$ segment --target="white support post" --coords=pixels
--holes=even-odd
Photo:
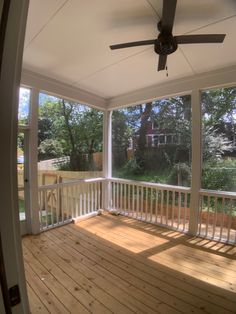
[[[104,112],[103,121],[103,175],[106,179],[110,179],[112,175],[112,111],[106,111]],[[104,210],[109,210],[110,201],[111,195],[111,184],[108,182],[106,180],[103,184],[103,200],[102,205]]]
[[[202,145],[201,114],[201,105],[200,90],[193,90],[191,95],[192,115],[192,176],[191,193],[190,210],[190,214],[189,229],[188,233],[192,235],[196,235],[198,230],[198,218],[200,201],[199,197],[199,193],[201,186],[201,149]]]
[[[29,221],[27,225],[29,227],[28,232],[35,234],[40,232],[39,212],[38,193],[38,117],[39,95],[39,90],[32,88],[31,91],[30,121],[29,142],[29,192],[30,217]]]

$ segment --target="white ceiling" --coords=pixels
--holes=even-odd
[[[157,72],[158,57],[154,52],[152,46],[138,47],[112,51],[108,48],[110,44],[139,40],[152,39],[157,36],[156,24],[161,15],[162,7],[162,0],[30,0],[23,63],[23,68],[84,90],[108,99],[132,92],[146,87],[229,66],[236,65],[236,42],[235,38],[236,20],[236,0],[178,0],[173,34],[227,33],[223,44],[213,44],[181,45],[176,52],[168,57],[168,68],[169,76],[167,77],[165,71]]]

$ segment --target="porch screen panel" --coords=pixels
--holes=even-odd
[[[113,111],[112,130],[112,150],[113,156],[112,173],[113,177],[123,178],[144,181],[190,187],[191,182],[191,95],[188,95],[159,100]]]
[[[38,173],[39,185],[54,184],[77,180],[102,176],[102,151],[103,147],[102,143],[103,135],[103,112],[96,109],[91,108],[84,104],[77,103],[43,93],[40,93],[39,100],[38,142]]]
[[[236,208],[235,204],[236,192],[236,87],[220,88],[203,91],[201,96],[202,106],[202,179],[201,185],[204,190],[201,193],[201,208],[199,216],[199,230],[200,234],[224,240],[235,242],[236,236]]]

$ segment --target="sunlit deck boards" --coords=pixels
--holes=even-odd
[[[130,218],[118,216],[102,215],[81,222],[77,225],[72,224],[45,232],[38,236],[28,236],[23,239],[23,248],[30,304],[32,313],[132,313],[222,313],[236,313],[236,247],[197,238],[191,238],[179,233],[136,221]]]

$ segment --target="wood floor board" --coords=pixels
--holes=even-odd
[[[167,286],[166,281],[167,277],[162,278],[162,281],[158,280],[158,278],[154,278],[152,273],[148,274],[145,272],[140,272],[140,270],[136,268],[134,262],[130,260],[126,260],[126,264],[122,265],[122,261],[118,261],[117,261],[117,265],[118,265],[130,273],[130,268],[132,273],[140,278],[140,274],[142,280],[146,283],[152,283],[152,289],[155,290],[155,287],[158,286],[165,290],[165,291],[169,293],[170,297],[177,296],[180,300],[184,299],[186,303],[185,305],[187,308],[187,304],[197,305],[198,309],[207,307],[210,313],[216,313],[217,309],[220,314],[221,309],[209,303],[209,296],[205,292],[205,298],[208,302],[207,303],[200,299],[197,294],[191,294],[193,287],[189,287],[185,291],[181,288],[184,282],[180,281],[173,287],[173,278],[169,281]],[[123,257],[123,253],[122,255],[118,251],[118,255],[111,251],[112,252],[106,252],[112,256],[117,257],[118,260],[120,255]],[[68,239],[69,234],[65,233],[65,228],[57,231],[64,233]],[[81,236],[77,235],[77,240],[79,237],[80,244],[84,245]],[[95,240],[93,238],[90,238],[88,240],[90,244]],[[230,305],[230,310],[235,307],[236,303]],[[223,299],[219,299],[219,305],[223,304],[222,303]],[[89,244],[84,244],[85,248]],[[229,305],[227,300],[226,307]],[[215,300],[215,296],[213,296],[213,301]],[[84,238],[88,238],[86,234]],[[105,253],[101,256],[105,257]],[[95,244],[95,247],[98,246],[98,244]],[[101,247],[100,250],[105,248]],[[71,227],[69,230],[72,231]],[[76,234],[78,231],[76,229]],[[103,262],[101,260],[101,265]],[[134,268],[132,272],[132,267]],[[199,293],[199,291],[196,292]]]
[[[76,271],[83,272],[89,280],[91,280],[99,286],[103,288],[106,292],[110,294],[117,300],[128,307],[135,311],[139,311],[143,313],[156,313],[156,311],[152,311],[151,307],[147,306],[139,300],[138,296],[130,290],[130,285],[120,278],[111,273],[97,263],[95,263],[80,252],[67,243],[61,241],[59,236],[52,235],[52,233],[47,233],[46,235],[50,240],[50,249],[54,250],[60,257],[66,259],[70,264]],[[63,242],[63,250],[61,248]]]
[[[112,255],[108,261],[106,253],[102,252],[102,256],[98,250],[87,243],[83,243],[82,239],[76,249],[86,255],[97,264],[103,267],[112,274],[118,276],[119,278],[124,280],[129,287],[129,291],[136,295],[143,303],[149,305],[154,310],[158,312],[166,310],[166,313],[170,313],[175,312],[171,305],[173,302],[173,300],[170,301],[168,306],[164,300],[167,299],[167,295],[163,295],[162,291],[158,291],[158,294],[155,293],[155,289],[153,289],[144,282],[141,281],[137,278],[131,275],[120,267],[117,263],[111,263]],[[73,247],[73,242],[76,242],[75,238],[71,235],[67,233],[66,235],[67,239]],[[90,245],[90,249],[86,248]]]
[[[86,302],[94,302],[94,308],[91,308],[92,311],[96,310],[99,311],[99,306],[101,309],[100,313],[104,313],[113,312],[117,311],[121,313],[123,312],[129,314],[134,312],[130,310],[123,305],[113,297],[106,293],[104,289],[102,289],[94,283],[93,277],[90,277],[90,280],[86,278],[82,272],[78,271],[80,265],[77,265],[76,268],[77,272],[72,266],[72,263],[67,254],[65,257],[60,257],[60,255],[56,254],[52,248],[46,244],[46,245],[38,244],[40,245],[31,244],[30,246],[32,251],[36,254],[39,252],[39,259],[44,254],[52,261],[56,261],[59,268],[62,273],[67,275],[75,281],[78,286],[85,290],[89,295],[89,300]],[[78,289],[76,289],[78,296],[82,292]],[[99,300],[103,305],[103,307],[99,304],[97,300]],[[81,294],[81,299],[83,299],[85,295]],[[64,281],[62,277],[62,282],[65,283],[65,279]],[[91,301],[95,298],[96,302]]]
[[[97,249],[91,238],[88,243],[85,238],[83,241],[80,236],[80,246],[79,250],[83,250],[84,254],[88,255],[112,273],[117,275],[121,278],[126,278],[126,281],[131,285],[130,289],[134,287],[139,290],[146,294],[144,301],[147,301],[149,298],[153,303],[156,298],[161,302],[167,305],[168,304],[174,308],[184,308],[181,310],[185,313],[196,313],[196,308],[189,303],[183,302],[181,298],[176,297],[176,290],[172,295],[163,288],[163,282],[162,285],[155,284],[151,284],[143,273],[132,267],[126,263],[120,260],[118,260],[111,254],[105,250]],[[74,231],[72,229],[65,235],[73,241],[75,241],[77,236],[75,232],[72,236],[70,231]],[[59,232],[65,233],[66,229],[61,230]]]
[[[47,285],[45,285],[43,281],[31,268],[27,263],[25,263],[25,267],[26,279],[29,285],[30,286],[31,286],[35,293],[40,299],[46,308],[50,313],[61,313],[59,314],[65,313],[69,313],[69,311],[64,306],[59,299],[58,296],[56,297],[53,292],[49,289]],[[34,313],[32,307],[30,312]],[[29,303],[33,302],[33,300],[30,300]]]
[[[83,289],[83,283],[78,286],[78,282],[73,279],[64,272],[58,265],[58,260],[52,261],[44,254],[39,250],[31,243],[29,238],[24,241],[24,252],[32,257],[30,262],[27,258],[26,260],[29,264],[29,261],[35,269],[44,279],[44,283],[51,287],[54,292],[54,294],[58,296],[58,299],[62,301],[65,307],[67,307],[70,313],[88,313],[96,309],[97,313],[110,313],[110,311],[98,301],[90,295],[89,290],[91,286],[87,285]],[[31,252],[35,253],[30,255]]]
[[[62,303],[69,313],[89,313],[81,304],[76,298],[76,297],[71,294],[69,290],[65,287],[67,279],[62,272],[57,272],[56,265],[50,264],[50,270],[45,266],[46,262],[43,256],[40,257],[44,265],[41,264],[32,254],[29,250],[24,247],[25,258],[27,262],[35,273],[39,275],[40,278],[43,282],[54,294]],[[61,284],[61,277],[63,277],[63,284]],[[71,284],[71,288],[75,287]]]
[[[228,291],[222,290],[221,290],[220,294],[219,291],[218,286],[214,285],[210,288],[214,291],[215,291],[215,295],[212,296],[214,303],[215,297],[217,300],[217,295],[222,295],[223,299],[219,299],[219,306],[223,301],[224,303],[224,298],[230,299],[235,302],[233,302],[232,307],[236,307],[235,300],[235,295],[234,293],[230,294],[226,292]],[[106,237],[106,233],[100,225],[101,224],[97,223],[95,228],[95,224],[92,228],[95,234],[97,235]],[[88,233],[84,231],[86,229],[87,231],[90,230],[88,225],[86,221],[86,227],[77,229],[76,232],[80,232],[81,233],[85,232],[85,237],[89,237]],[[110,241],[105,243],[115,242],[113,241],[117,242],[116,243],[120,241],[119,237],[113,237],[112,239],[110,234],[109,237]],[[128,262],[132,265],[133,261],[134,260],[140,259],[140,255],[139,257],[137,253],[136,255],[132,255],[131,260]],[[179,273],[180,272],[173,272],[175,277],[177,275],[182,281],[186,281],[186,277],[179,277]],[[160,259],[156,261],[160,264],[158,264],[158,268],[161,264],[162,262],[165,266],[165,260]],[[124,255],[128,255],[128,251],[127,250],[123,252],[125,253],[118,256],[122,259],[123,259]],[[168,269],[168,273],[170,273],[172,269],[172,264]],[[180,270],[184,270],[188,273],[188,269],[183,268]],[[207,275],[202,277],[206,279],[207,280],[208,280],[208,276]],[[96,242],[95,238],[91,235],[92,240]],[[192,274],[198,275],[199,275],[197,271]],[[99,241],[97,241],[97,245],[100,246]],[[142,260],[146,262],[146,258]],[[202,285],[200,285],[201,291],[202,289]],[[227,288],[231,287],[227,284]],[[192,279],[190,276],[190,281],[192,281]],[[166,262],[169,266],[167,259]],[[179,282],[178,285],[182,286]],[[211,295],[206,297],[208,298],[212,295],[210,294]],[[103,246],[99,248],[103,249]],[[99,232],[98,230],[103,230]],[[159,274],[160,272],[156,273]],[[196,292],[199,293],[199,291]],[[221,281],[220,284],[222,283]],[[230,307],[231,309],[231,304]]]
[[[33,313],[37,313],[43,314],[50,313],[46,307],[45,307],[43,303],[40,299],[39,297],[34,291],[28,283],[27,286],[27,290],[29,298],[30,308]]]
[[[168,314],[187,313],[197,313],[225,314],[236,313],[236,252],[235,247],[204,239],[189,237],[178,232],[141,222],[129,217],[105,215],[79,222],[77,225],[72,224],[49,230],[37,236],[27,236],[22,239],[28,291],[31,313],[93,313],[97,314],[116,313],[145,313],[149,314],[160,313]]]
[[[146,239],[149,243],[146,247],[150,246],[150,250],[144,251],[140,251],[140,247],[141,248],[145,247],[145,240],[142,236],[143,232],[141,234],[131,229],[128,230],[124,233],[122,230],[122,226],[116,227],[113,232],[110,225],[101,223],[99,227],[104,232],[109,236],[116,235],[119,240],[120,245],[124,244],[123,245],[124,249],[130,246],[133,252],[136,247],[136,252],[140,252],[144,256],[152,255],[156,254],[155,249],[157,246],[157,252],[160,250],[159,247],[164,246],[163,252],[159,252],[159,256],[165,258],[173,258],[177,264],[182,262],[184,266],[196,269],[200,273],[206,274],[216,279],[222,280],[226,282],[226,284],[231,291],[233,287],[236,292],[236,266],[234,269],[231,263],[232,270],[229,268],[227,263],[223,262],[217,262],[212,260],[210,255],[205,252],[201,252],[197,255],[193,256],[194,250],[182,244],[181,239],[180,239],[175,243],[174,241],[174,247],[170,246],[168,240],[159,242],[159,243],[154,242],[153,236],[150,236]],[[168,250],[168,254],[165,254],[165,248],[169,249]],[[83,225],[88,226],[89,222],[88,222]],[[131,243],[133,241],[135,243],[131,247]],[[134,246],[137,242],[139,244],[134,247]],[[186,249],[189,252],[185,252]]]

